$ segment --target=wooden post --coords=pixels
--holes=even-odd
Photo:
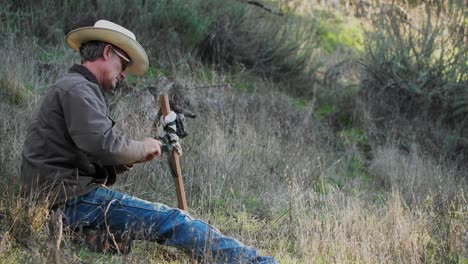
[[[180,158],[177,151],[174,147],[172,150],[171,160],[173,169],[175,172],[175,176],[174,178],[176,189],[178,204],[179,209],[187,211],[187,204],[184,187],[180,164]],[[170,111],[169,99],[167,94],[160,95],[161,107],[161,112],[163,116],[167,116]]]

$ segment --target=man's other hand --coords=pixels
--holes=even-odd
[[[139,162],[144,162],[149,161],[161,155],[161,148],[162,144],[160,141],[153,138],[146,138],[142,140],[142,141],[144,145],[145,153],[145,159]]]

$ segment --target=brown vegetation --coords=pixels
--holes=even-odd
[[[414,31],[406,24],[395,24],[391,14],[373,22],[376,30],[369,32],[365,53],[360,57],[339,47],[332,53],[322,53],[302,29],[312,28],[315,34],[321,33],[311,23],[294,32],[295,18],[289,20],[242,3],[223,6],[214,1],[127,1],[103,7],[106,1],[80,1],[59,3],[93,18],[98,15],[125,25],[142,35],[141,40],[148,49],[152,66],[146,78],[128,78],[125,91],[110,95],[111,111],[119,132],[133,138],[141,138],[154,134],[153,123],[157,103],[148,89],[158,76],[165,75],[177,80],[182,91],[184,107],[197,114],[197,118],[189,121],[190,135],[183,140],[182,168],[190,213],[210,222],[224,232],[277,257],[281,263],[466,263],[468,255],[466,181],[466,49],[453,34],[443,31],[441,21],[425,19],[423,24],[412,21],[421,31]],[[66,229],[58,251],[54,239],[53,218],[38,200],[20,199],[18,180],[21,148],[31,114],[43,90],[79,58],[63,45],[63,30],[80,14],[49,7],[57,1],[47,0],[32,8],[32,3],[10,1],[0,4],[0,54],[7,66],[0,70],[0,263],[64,263],[170,263],[187,261],[187,257],[176,250],[152,243],[136,242],[130,255],[101,254],[89,251]],[[116,187],[144,199],[176,206],[173,182],[165,158],[138,166],[120,178]],[[83,11],[90,2],[95,5],[95,13]],[[278,7],[287,17],[295,10]],[[44,19],[46,27],[35,25],[39,19]],[[303,43],[312,43],[307,51]],[[321,61],[308,62],[311,57]]]

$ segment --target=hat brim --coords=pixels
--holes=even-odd
[[[138,42],[124,34],[114,30],[104,28],[88,27],[83,27],[72,31],[67,34],[66,39],[67,44],[74,50],[78,51],[83,43],[95,40],[106,42],[116,46],[126,52],[132,62],[125,71],[131,74],[139,76],[143,76],[147,72],[149,65],[149,61],[146,53],[142,46]]]

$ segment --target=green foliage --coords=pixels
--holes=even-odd
[[[9,241],[7,241],[8,237],[2,237],[2,246],[4,247],[0,252],[0,261],[1,263],[10,264],[21,263],[26,260],[22,258],[20,249],[17,247],[13,247],[7,243],[9,243]],[[8,236],[7,234],[4,235]]]
[[[344,129],[350,129],[353,127],[354,115],[354,109],[352,104],[355,97],[355,93],[346,94],[343,90],[339,89],[335,91],[330,90],[330,91],[321,92],[317,97],[317,102],[314,111],[314,116],[318,119],[329,124],[336,132],[340,132]]]
[[[300,97],[292,97],[291,100],[293,105],[294,105],[299,109],[304,109],[306,108],[308,104],[308,100],[306,98]]]
[[[331,115],[331,114],[335,113],[335,109],[333,105],[331,104],[323,104],[319,106],[315,109],[314,114],[315,118],[319,119],[320,120]]]
[[[315,117],[331,125],[334,131],[338,133],[343,130],[350,129],[361,126],[358,106],[357,101],[360,91],[360,87],[359,78],[361,70],[360,66],[355,60],[349,59],[344,59],[337,63],[328,67],[323,77],[323,87],[318,87],[315,97],[316,99],[314,113]]]
[[[232,68],[242,70],[250,70],[258,76],[282,83],[285,91],[302,95],[309,94],[310,85],[314,75],[314,66],[310,63],[312,51],[315,47],[312,36],[312,25],[292,17],[279,17],[249,6],[237,1],[233,1],[226,4],[218,11],[215,22],[211,26],[209,34],[199,46],[198,52],[203,60],[211,64],[217,65],[223,68]]]
[[[351,177],[360,177],[361,179],[364,183],[368,183],[370,179],[370,177],[367,172],[366,167],[366,166],[362,161],[360,157],[359,157],[353,156],[355,157],[351,157],[351,158],[348,165],[348,175]]]
[[[146,74],[149,79],[154,79],[154,80],[161,76],[171,77],[170,76],[169,72],[166,72],[164,69],[158,68],[154,66],[150,66],[148,69],[148,70],[147,74]]]
[[[444,19],[438,19],[433,16],[435,7],[427,6],[424,15],[424,20],[421,26],[415,26],[394,13],[383,11],[376,16],[374,22],[375,30],[370,32],[366,46],[366,54],[363,62],[366,68],[366,75],[363,81],[362,93],[374,117],[381,120],[426,120],[433,124],[437,129],[448,129],[461,132],[455,136],[460,137],[457,148],[466,154],[468,150],[468,146],[464,143],[468,126],[468,65],[468,48],[464,33],[459,33],[466,15],[466,6],[450,2],[446,4],[447,13]],[[379,126],[385,126],[385,122],[381,122]],[[433,133],[432,137],[439,137]]]
[[[364,51],[364,32],[361,26],[355,22],[349,21],[345,22],[335,17],[328,18],[324,17],[318,21],[318,25],[316,31],[317,41],[318,45],[328,53],[332,53],[340,49],[342,50],[345,49],[352,50],[361,53]]]
[[[0,4],[1,9],[0,13],[3,25],[0,32],[11,34],[35,36],[43,43],[63,43],[64,35],[74,28],[82,26],[92,26],[97,19],[107,19],[125,26],[138,33],[138,39],[146,48],[169,41],[169,45],[177,45],[178,47],[193,48],[207,35],[208,29],[213,19],[209,14],[203,13],[213,1],[198,1],[194,0],[184,1],[180,0],[174,1],[165,0],[159,1],[111,1],[107,0],[97,1],[92,0],[78,1],[61,1],[55,0],[31,1],[16,1],[6,0]],[[152,47],[157,50],[157,47]]]
[[[156,25],[160,24],[164,27],[172,27],[173,37],[176,38],[179,36],[183,37],[188,43],[190,47],[196,46],[206,35],[213,18],[209,16],[204,16],[203,9],[208,7],[213,1],[197,1],[193,0],[185,1],[181,0],[175,1],[169,1],[160,1],[156,4],[154,6],[152,10]]]
[[[363,129],[355,128],[351,128],[349,129],[343,130],[340,132],[340,136],[346,144],[368,144],[368,138],[364,130]]]
[[[205,62],[224,68],[234,68],[238,70],[249,70],[261,77],[283,83],[284,89],[300,95],[309,94],[310,84],[314,77],[315,66],[311,63],[311,55],[314,48],[313,25],[292,17],[280,17],[269,13],[240,1],[223,2],[212,0],[205,1],[195,0],[126,1],[122,0],[114,1],[107,0],[97,1],[90,0],[76,1],[45,0],[36,2],[6,0],[2,2],[0,14],[4,22],[0,32],[37,37],[40,43],[63,44],[64,34],[77,27],[90,26],[98,19],[107,19],[125,26],[138,34],[138,40],[154,58],[149,58],[153,65],[166,57],[173,59],[179,56],[179,51],[188,54],[197,54]]]
[[[115,262],[115,257],[110,254],[104,254],[100,252],[95,252],[90,250],[83,246],[84,247],[80,247],[79,251],[78,256],[81,262],[89,262],[102,264],[107,263],[111,263]]]
[[[234,88],[240,91],[252,94],[255,93],[256,89],[256,78],[254,74],[252,73],[246,72],[243,72],[239,73],[232,73],[227,75],[226,82],[228,83]]]
[[[79,20],[79,15],[86,15],[94,11],[90,6],[92,1],[55,1],[51,0],[37,1],[17,1],[7,0],[0,3],[0,17],[2,17],[2,26],[0,29],[0,33],[12,35],[17,37],[30,36],[34,36],[45,43],[50,42],[58,43],[63,42],[63,31],[67,26],[75,21]]]

